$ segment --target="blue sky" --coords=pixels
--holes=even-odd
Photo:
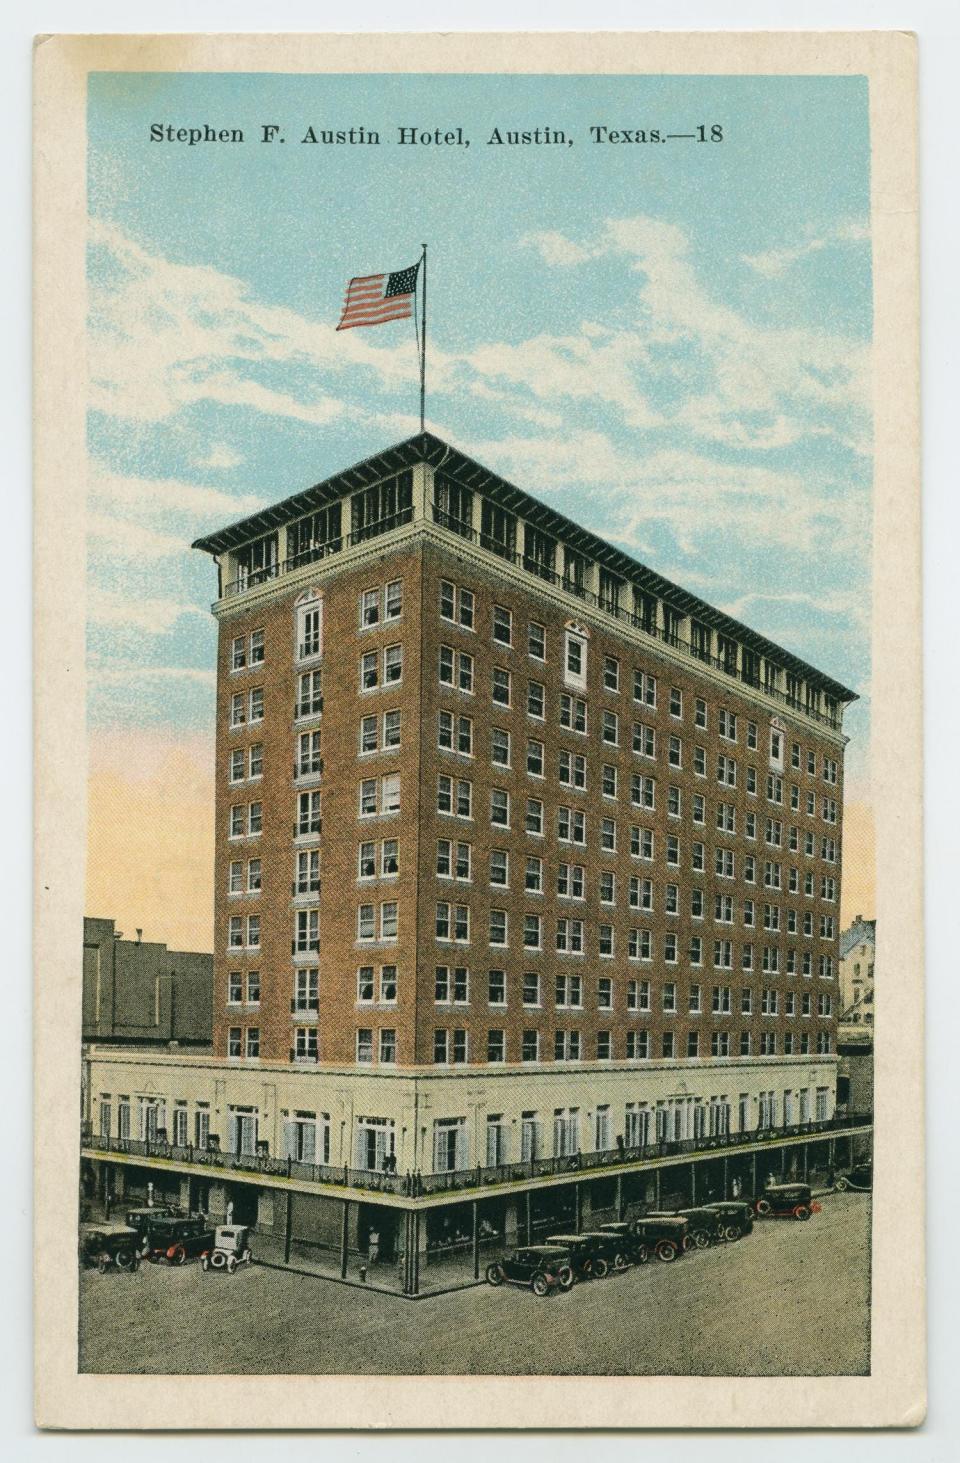
[[[90,720],[96,730],[148,727],[171,738],[213,730],[212,564],[188,547],[196,535],[304,487],[418,429],[417,364],[411,322],[338,334],[334,330],[347,278],[412,264],[424,239],[430,243],[428,426],[499,472],[858,690],[864,698],[848,715],[851,775],[864,777],[869,723],[869,581],[871,509],[869,155],[866,82],[861,78],[244,76],[93,76],[89,100],[90,307]],[[590,125],[686,132],[720,122],[723,143],[593,144]],[[243,128],[244,145],[150,143],[150,123]],[[308,126],[379,129],[381,147],[310,146],[299,141]],[[563,128],[573,146],[490,147],[492,129]],[[397,126],[463,128],[471,147],[399,146]],[[260,123],[280,124],[286,143],[259,144]]]

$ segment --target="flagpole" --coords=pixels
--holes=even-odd
[[[422,325],[420,375],[420,418],[421,434],[425,429],[425,383],[427,324],[427,244],[423,242],[422,249],[423,288],[422,293]]]

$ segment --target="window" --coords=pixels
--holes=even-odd
[[[619,718],[616,712],[605,710],[602,714],[602,725],[601,730],[602,740],[607,744],[616,746],[619,742]]]
[[[603,664],[603,685],[605,690],[612,692],[619,692],[620,686],[620,663],[615,657],[605,656]]]
[[[581,1034],[579,1030],[562,1031],[557,1030],[554,1037],[554,1060],[559,1061],[567,1061],[574,1062],[581,1060]]]
[[[737,742],[737,718],[735,714],[725,710],[719,711],[718,727],[720,737],[733,742]]]
[[[367,628],[375,626],[380,623],[381,615],[381,597],[379,588],[361,592],[360,597],[360,628]]]
[[[507,851],[502,849],[493,849],[490,855],[490,885],[501,887],[507,887],[509,882],[509,855]],[[438,859],[438,873],[440,871]],[[446,847],[449,851],[449,843]]]
[[[510,800],[509,793],[502,789],[492,789],[490,797],[490,821],[493,826],[509,827],[510,819]]]
[[[544,720],[545,712],[545,689],[542,684],[534,681],[528,681],[527,714],[536,719]]]
[[[523,1006],[527,1008],[538,1008],[540,1004],[540,976],[535,973],[524,973],[522,980],[522,998]]]
[[[509,707],[511,703],[511,673],[506,669],[494,666],[492,678],[492,698],[495,704]]]
[[[654,760],[656,754],[656,736],[655,729],[640,722],[634,722],[632,730],[632,748],[635,754]]]
[[[246,1049],[245,1054],[248,1059],[258,1059],[260,1054],[260,1029],[257,1027],[248,1027],[246,1030]]]
[[[526,799],[525,830],[529,835],[542,836],[543,832],[544,809],[542,801],[535,799]]]
[[[491,909],[489,916],[489,944],[494,947],[505,947],[508,942],[508,921],[506,911],[501,909]]]
[[[501,1029],[488,1030],[487,1041],[487,1062],[492,1063],[503,1063],[505,1059],[505,1032]],[[491,1160],[489,1150],[491,1129],[489,1117],[488,1120],[487,1132],[488,1142],[488,1164],[502,1162],[502,1153]],[[502,1134],[502,1129],[496,1130]]]
[[[492,637],[494,642],[510,647],[512,643],[512,611],[496,604],[493,608]]]
[[[246,724],[246,699],[243,693],[236,693],[231,698],[231,704],[230,727],[235,728]]]
[[[525,949],[531,949],[540,950],[542,943],[542,917],[537,914],[525,914],[523,922],[523,945]]]
[[[583,811],[561,806],[558,810],[558,841],[571,843],[583,846],[586,842],[585,815]]]
[[[650,1058],[650,1033],[646,1030],[628,1031],[626,1037],[626,1052],[628,1060],[645,1060]],[[630,1146],[637,1146],[635,1143]]]
[[[526,1062],[537,1062],[539,1058],[539,1033],[535,1030],[524,1030],[522,1034],[521,1051],[521,1061]],[[525,1119],[522,1130],[522,1136],[525,1143],[532,1143],[533,1135],[532,1129]]]
[[[511,741],[509,732],[500,728],[493,728],[491,732],[491,760],[494,765],[509,767],[511,760]],[[471,729],[471,746],[472,744],[472,723],[470,723]],[[461,746],[459,750],[463,751],[465,747]]]
[[[584,867],[561,862],[558,868],[557,892],[560,897],[575,899],[582,899],[584,895]]]
[[[635,701],[655,709],[657,702],[657,685],[656,678],[647,674],[639,669],[634,669],[634,687],[633,696]]]
[[[584,636],[568,631],[565,635],[564,679],[566,683],[584,689],[586,685],[586,657],[587,643]]]
[[[321,713],[323,709],[322,674],[319,670],[300,673],[297,679],[297,697],[295,713],[298,718],[312,717]],[[365,685],[362,673],[361,684],[365,690]],[[376,686],[376,677],[372,683]]]
[[[668,746],[668,757],[669,765],[678,768],[682,768],[682,742],[680,738],[676,736],[670,736]]]
[[[558,953],[583,954],[583,920],[564,918],[557,921],[555,947]]]
[[[560,697],[560,726],[585,735],[587,731],[587,708],[586,701],[563,692]]]
[[[542,661],[546,659],[546,638],[544,626],[531,621],[528,625],[528,653],[532,658]]]
[[[244,636],[233,638],[231,648],[231,670],[236,671],[243,669],[246,665],[246,640]]]
[[[383,679],[385,685],[399,683],[402,678],[402,667],[403,653],[401,645],[397,644],[383,648]]]
[[[504,970],[489,970],[488,975],[488,1003],[493,1006],[506,1006],[507,1002],[506,991],[506,978]]]

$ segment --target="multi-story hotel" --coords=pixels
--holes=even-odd
[[[745,1160],[775,1140],[795,1169],[802,1132],[835,1130],[838,942],[845,707],[855,696],[841,684],[655,573],[430,434],[421,434],[196,543],[218,566],[214,1039],[212,1058],[91,1055],[90,1156],[118,1173],[130,1157],[188,1179],[196,1160],[230,1162],[234,1205],[264,1228],[329,1233],[324,1202],[344,1204],[343,1249],[359,1248],[372,1186],[382,1195],[375,1227],[390,1231],[389,1205],[406,1214],[392,1249],[421,1248],[418,1204],[441,1207],[478,1169],[493,1232],[517,1230],[517,1196],[546,1188],[561,1202],[558,1172],[618,1172],[616,1205],[644,1197],[670,1156],[714,1153],[700,1186],[729,1188],[732,1170],[716,1171],[716,1147]],[[299,1228],[288,1186],[285,1220],[270,1199],[287,1184],[301,1207]]]

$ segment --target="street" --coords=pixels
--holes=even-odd
[[[752,1235],[736,1243],[690,1254],[671,1266],[655,1263],[539,1301],[527,1290],[482,1286],[413,1302],[255,1265],[234,1274],[203,1273],[196,1262],[177,1269],[144,1265],[136,1275],[83,1271],[80,1284],[80,1370],[95,1373],[415,1374],[862,1375],[869,1371],[869,1247],[871,1200],[868,1195],[848,1194],[824,1197],[822,1211],[805,1224],[790,1220],[757,1221]]]

